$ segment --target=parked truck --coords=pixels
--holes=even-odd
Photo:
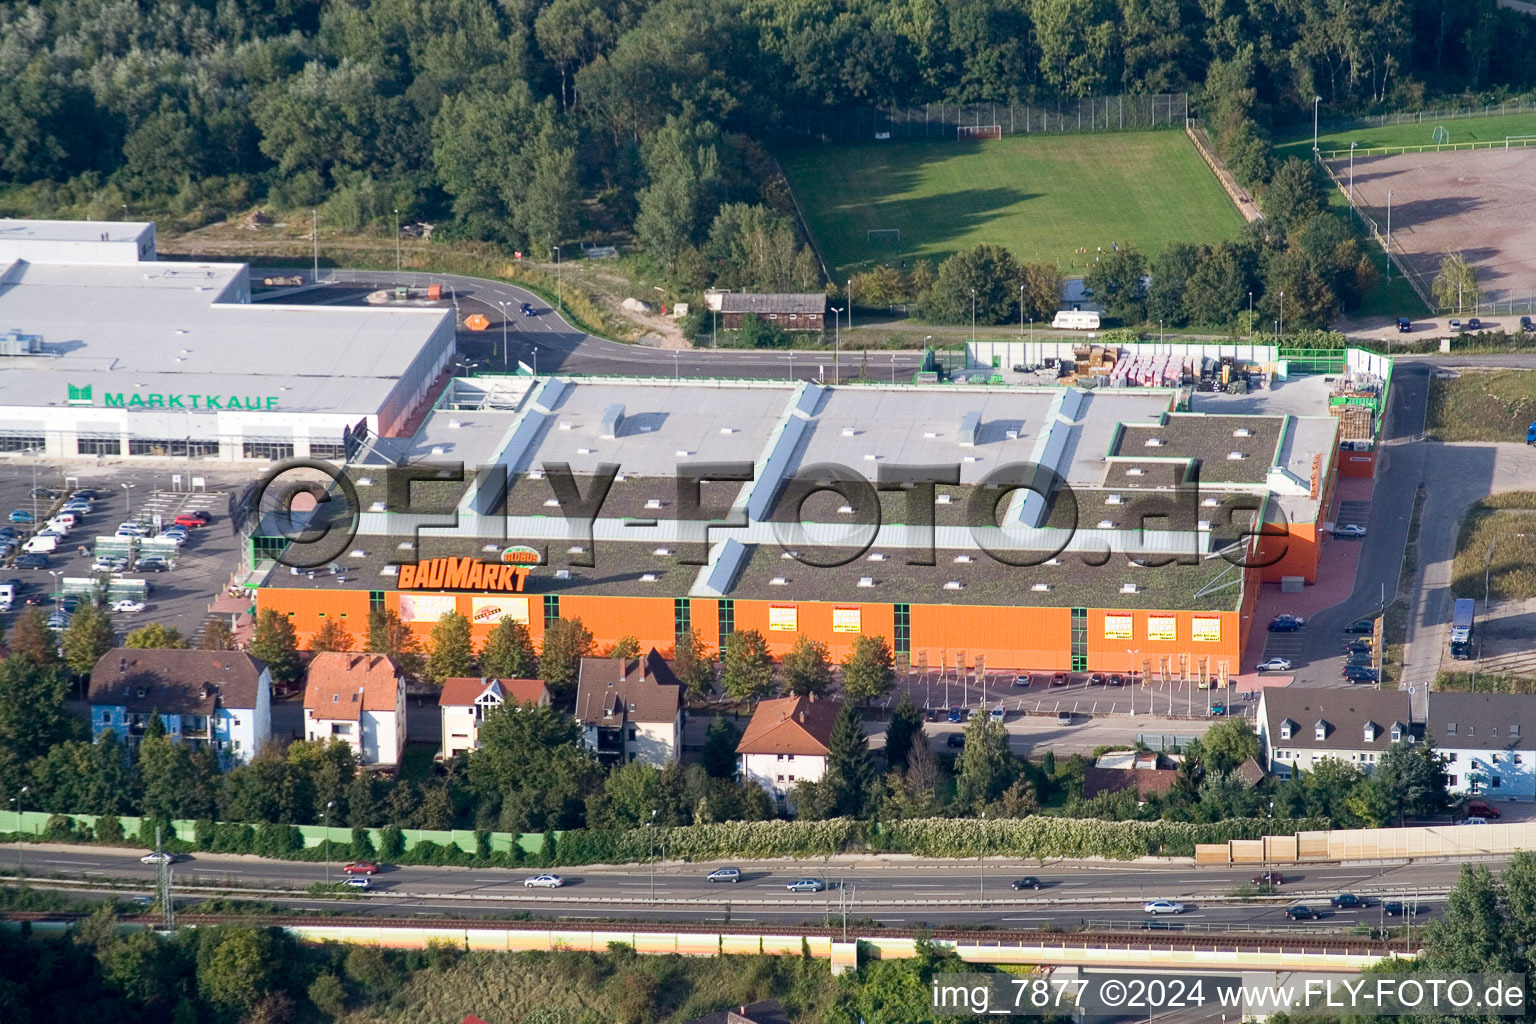
[[[1450,641],[1452,658],[1458,660],[1467,660],[1471,658],[1471,641],[1474,628],[1475,610],[1475,601],[1471,599],[1456,599],[1454,609]]]

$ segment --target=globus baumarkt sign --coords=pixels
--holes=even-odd
[[[177,409],[211,411],[272,411],[278,407],[278,396],[253,396],[171,393],[109,393],[103,393],[102,403],[105,407],[132,409]],[[68,405],[95,405],[92,386],[68,386]]]
[[[447,557],[427,560],[414,564],[401,564],[398,569],[397,589],[432,589],[491,591],[522,593],[529,570],[527,566],[485,562],[474,558]]]

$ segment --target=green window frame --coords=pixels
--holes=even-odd
[[[717,621],[719,636],[719,643],[722,647],[726,639],[735,632],[734,615],[734,601],[730,599],[719,599],[717,613]]]
[[[545,627],[547,628],[560,618],[560,607],[559,596],[554,594],[544,596],[544,619]]]
[[[674,598],[674,635],[680,637],[691,633],[692,629],[691,620],[691,601],[687,598]]]
[[[910,625],[910,604],[895,604],[893,608],[894,612],[894,622],[893,653],[898,656],[905,655],[910,656],[911,650]]]
[[[1088,666],[1088,637],[1087,610],[1083,608],[1072,608],[1070,616],[1071,670],[1075,672],[1087,671]]]

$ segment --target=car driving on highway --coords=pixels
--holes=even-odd
[[[1015,880],[1010,883],[1010,887],[1015,890],[1040,890],[1042,883],[1036,876],[1026,876]]]
[[[785,885],[788,892],[820,892],[826,889],[827,885],[823,880],[814,878],[803,878]]]
[[[740,869],[733,866],[726,866],[715,869],[706,876],[707,880],[712,883],[721,882],[739,883],[742,876]]]
[[[344,865],[342,869],[344,874],[351,875],[371,875],[379,871],[379,867],[376,863],[365,861],[354,861]]]
[[[1358,908],[1366,905],[1364,900],[1352,893],[1343,893],[1330,899],[1330,904],[1334,907],[1343,909]]]
[[[1285,917],[1292,920],[1311,920],[1318,919],[1322,916],[1321,912],[1311,906],[1303,905],[1297,905],[1285,908]]]
[[[140,859],[143,864],[151,865],[170,864],[175,862],[177,858],[175,854],[164,851],[157,851],[143,855]]]
[[[543,874],[525,879],[524,884],[525,888],[558,888],[564,885],[564,881],[562,877],[556,874]]]
[[[1144,902],[1143,911],[1149,914],[1179,914],[1185,911],[1185,905],[1179,902],[1163,899]]]

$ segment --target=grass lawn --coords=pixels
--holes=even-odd
[[[1321,150],[1348,150],[1351,143],[1357,143],[1359,148],[1434,145],[1433,130],[1439,124],[1449,132],[1451,144],[1474,142],[1502,142],[1509,135],[1536,135],[1536,112],[1500,116],[1417,123],[1325,133],[1319,136],[1318,145]],[[1312,146],[1312,135],[1309,130],[1291,139],[1276,141],[1275,149],[1277,158],[1296,157],[1309,159]]]
[[[920,141],[798,148],[782,154],[781,163],[828,266],[839,279],[870,265],[919,254],[937,260],[982,242],[1003,244],[1021,261],[1057,263],[1065,275],[1080,274],[1101,245],[1108,252],[1113,243],[1136,248],[1151,258],[1169,241],[1213,242],[1238,236],[1244,221],[1186,137],[1178,131],[1091,135],[1015,136],[983,141]],[[868,230],[894,229],[900,231],[900,242],[867,237]]]
[[[1488,497],[1470,507],[1460,524],[1456,554],[1453,563],[1451,587],[1455,597],[1484,599],[1485,573],[1489,599],[1525,600],[1536,596],[1536,565],[1529,558],[1530,546],[1536,542],[1536,492],[1513,492]]]
[[[1522,442],[1525,438],[1527,427],[1536,420],[1536,370],[1499,370],[1484,372],[1462,370],[1459,378],[1452,380],[1431,379],[1426,429],[1429,434],[1442,441]]]

